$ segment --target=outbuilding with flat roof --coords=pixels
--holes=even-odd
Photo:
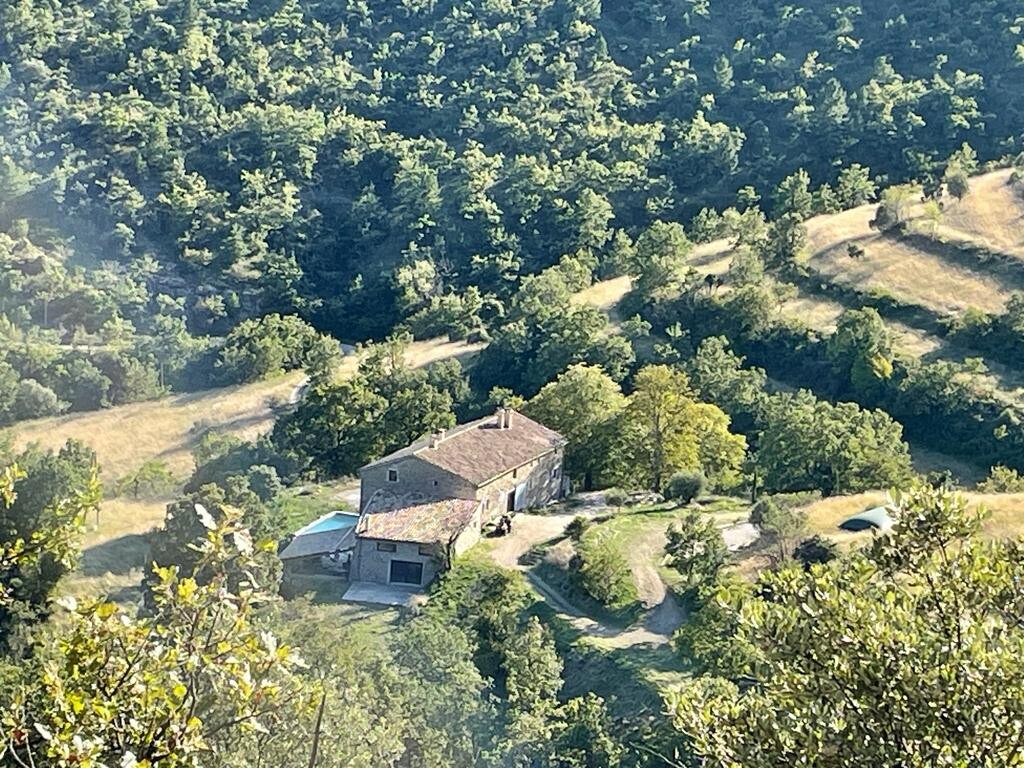
[[[279,556],[283,563],[291,568],[306,569],[320,569],[342,573],[348,573],[351,554],[356,544],[356,527],[359,520],[359,514],[340,511],[331,511],[296,532],[280,552]]]

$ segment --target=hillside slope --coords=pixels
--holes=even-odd
[[[998,170],[971,179],[969,194],[959,201],[946,195],[939,220],[928,219],[921,206],[915,206],[906,235],[879,233],[869,226],[878,206],[866,205],[836,214],[814,217],[807,222],[808,247],[804,262],[812,275],[783,307],[783,313],[823,332],[831,332],[842,310],[870,304],[878,308],[894,336],[898,352],[917,358],[961,361],[970,356],[982,359],[990,372],[982,378],[1008,402],[1024,401],[1024,374],[945,337],[945,323],[970,308],[999,313],[1012,293],[1024,289],[1024,197],[1009,185],[1010,170]],[[847,250],[849,243],[863,247],[863,255],[852,259]]]
[[[16,447],[21,448],[33,443],[45,448],[57,448],[69,439],[79,440],[91,446],[97,453],[104,478],[109,481],[125,476],[148,460],[159,459],[177,476],[187,475],[192,469],[191,449],[206,430],[232,434],[248,440],[270,428],[276,409],[288,402],[303,379],[302,373],[294,372],[285,376],[262,382],[171,396],[157,400],[21,423],[12,428]]]

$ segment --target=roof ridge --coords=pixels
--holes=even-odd
[[[501,409],[501,422],[498,414],[487,416],[453,427],[443,435],[429,435],[366,465],[362,469],[378,466],[405,458],[415,458],[443,471],[467,481],[478,487],[490,480],[547,454],[565,444],[565,438],[554,430],[512,409]]]

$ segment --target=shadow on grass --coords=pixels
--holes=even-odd
[[[303,596],[315,605],[331,605],[343,603],[342,598],[351,583],[345,578],[334,575],[291,572],[283,576],[280,588],[280,595],[286,599],[292,599]]]
[[[123,605],[134,605],[141,604],[144,598],[144,591],[141,584],[129,586],[124,586],[107,594],[104,599]]]
[[[779,557],[779,541],[777,535],[769,531],[765,531],[751,544],[730,553],[730,560],[734,565],[741,566],[746,562],[752,560],[762,560],[767,559],[770,563]]]
[[[588,642],[578,642],[583,635],[548,607],[544,606],[537,609],[538,616],[552,629],[558,651],[564,662],[564,684],[560,697],[567,699],[593,692],[604,699],[613,718],[648,716],[659,717],[664,711],[664,685],[676,681],[682,682],[687,676],[685,665],[670,645],[647,643],[621,648],[602,648]]]
[[[275,412],[272,408],[262,412],[243,415],[230,419],[217,422],[215,428],[191,429],[177,440],[169,444],[162,450],[156,454],[153,458],[162,460],[184,450],[191,450],[196,447],[206,432],[212,431],[217,434],[228,434],[241,431],[265,423]]]
[[[605,650],[585,642],[579,642],[584,634],[543,600],[538,600],[532,607],[530,613],[537,616],[551,630],[558,652],[564,663],[562,698],[567,699],[593,692],[604,699],[613,717],[632,716],[639,713],[658,714],[663,710],[662,698],[655,683],[643,675],[643,657],[656,655],[655,650],[638,646],[628,649]],[[628,656],[635,651],[637,659],[632,661]],[[665,667],[666,661],[658,660],[659,668]]]
[[[96,577],[108,574],[117,575],[124,575],[137,568],[144,568],[147,564],[149,556],[149,540],[147,534],[128,534],[84,549],[79,566],[80,573],[85,576]]]
[[[562,603],[574,610],[565,612],[590,619],[613,628],[624,630],[636,622],[643,610],[639,601],[617,608],[606,606],[596,600],[578,585],[572,573],[546,561],[540,561],[532,569],[548,588],[556,592]]]

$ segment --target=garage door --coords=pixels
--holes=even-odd
[[[397,560],[392,560],[390,564],[390,583],[398,584],[421,585],[422,581],[423,563]]]

